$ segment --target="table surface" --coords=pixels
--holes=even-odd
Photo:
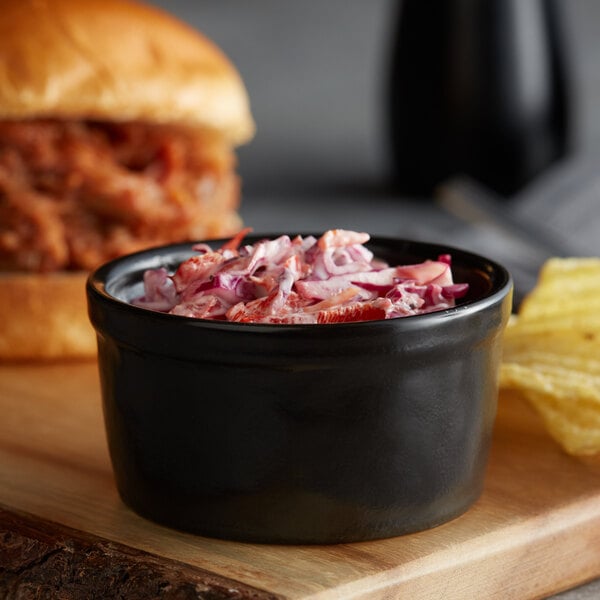
[[[328,546],[279,546],[229,542],[177,532],[140,518],[120,502],[113,480],[104,435],[96,364],[73,364],[0,366],[0,485],[0,564],[20,576],[40,582],[68,571],[67,584],[83,586],[81,573],[94,572],[93,586],[137,585],[138,591],[158,574],[173,586],[193,585],[222,594],[218,598],[284,598],[298,600],[337,598],[381,598],[394,597],[462,599],[466,597],[505,600],[539,598],[582,584],[600,575],[600,464],[570,458],[549,438],[533,410],[519,398],[502,394],[483,495],[465,515],[432,530],[385,540]],[[585,595],[565,597],[589,597],[597,587],[585,587]]]

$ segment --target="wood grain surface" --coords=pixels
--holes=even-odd
[[[7,600],[43,599],[78,600],[89,598],[132,600],[195,600],[199,598],[214,600],[276,600],[278,596],[257,590],[228,578],[220,577],[193,566],[154,555],[14,510],[0,508],[0,598]]]
[[[466,514],[449,523],[425,532],[378,541],[326,546],[282,546],[239,543],[201,537],[170,530],[137,516],[120,502],[113,480],[104,435],[96,364],[92,363],[38,366],[0,365],[0,504],[4,509],[4,538],[0,538],[0,568],[7,574],[7,538],[14,545],[24,518],[32,540],[37,529],[47,535],[54,522],[62,540],[73,538],[70,547],[83,552],[91,544],[115,544],[120,552],[141,551],[140,557],[159,568],[176,568],[179,581],[212,574],[217,582],[232,581],[230,597],[245,586],[259,597],[274,596],[291,599],[410,598],[414,600],[436,598],[454,599],[475,598],[518,600],[543,597],[600,576],[600,465],[566,456],[543,430],[534,412],[517,396],[501,396],[484,494]],[[219,597],[197,586],[195,598]]]

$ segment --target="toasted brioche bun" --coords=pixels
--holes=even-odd
[[[0,360],[4,361],[76,359],[95,356],[96,350],[96,338],[88,319],[85,291],[86,272],[58,272],[47,274],[13,273],[0,273],[0,312],[3,316],[0,325]]]
[[[255,133],[247,93],[239,73],[218,47],[200,33],[161,10],[132,0],[7,0],[2,3],[0,26],[0,119],[19,120],[42,118],[176,124],[217,133],[232,146],[247,142]],[[10,271],[0,273],[0,361],[23,360],[89,359],[96,356],[96,338],[88,318],[85,291],[86,272],[29,273]],[[207,215],[207,237],[225,237],[240,229],[241,222],[234,208]]]
[[[161,10],[129,0],[4,0],[0,22],[0,59],[0,118],[25,118],[44,117],[180,123],[217,130],[234,144],[247,142],[254,132],[247,94],[239,74],[223,53],[207,38]]]

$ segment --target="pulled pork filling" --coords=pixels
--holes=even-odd
[[[180,127],[139,123],[110,123],[86,121],[34,120],[30,121],[0,121],[0,269],[40,272],[62,270],[89,270],[112,258],[150,246],[188,240],[229,236],[239,230],[240,224],[236,213],[239,195],[239,183],[234,171],[233,150],[216,134]]]
[[[188,317],[255,323],[307,324],[378,320],[416,315],[453,307],[456,299],[468,293],[468,283],[453,283],[450,255],[444,255],[418,264],[391,266],[375,258],[372,252],[363,245],[370,239],[369,234],[337,229],[325,232],[320,238],[283,236],[239,247],[247,230],[246,228],[216,251],[206,244],[197,244],[193,248],[197,253],[182,263],[171,276],[164,268],[149,270],[144,274],[144,296],[132,302],[137,306]]]

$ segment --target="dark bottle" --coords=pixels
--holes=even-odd
[[[429,196],[441,181],[458,173],[467,174],[502,195],[512,195],[547,167],[567,153],[569,138],[569,87],[567,79],[564,41],[554,0],[404,0],[400,6],[391,57],[388,120],[395,185],[401,192]]]

